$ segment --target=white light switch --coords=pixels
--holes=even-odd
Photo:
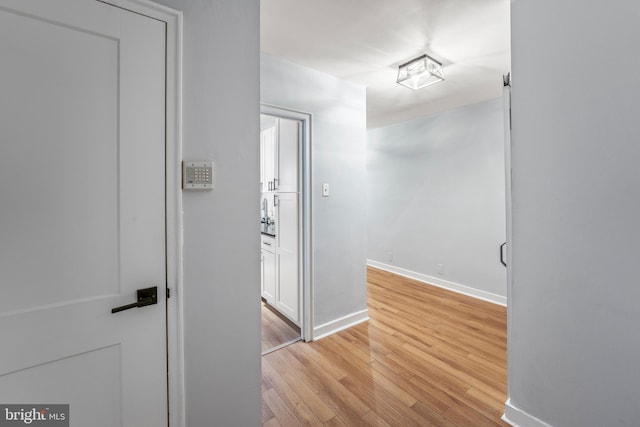
[[[330,194],[329,185],[330,184],[326,183],[322,185],[322,196],[325,197],[329,197]]]

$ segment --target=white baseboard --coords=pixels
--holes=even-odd
[[[398,267],[371,260],[367,260],[367,265],[419,281],[469,296],[482,300],[503,306],[507,305],[506,297],[473,288],[453,282],[419,273]]]
[[[369,320],[368,309],[364,309],[364,310],[356,312],[315,327],[313,331],[313,341],[318,340],[327,336]]]
[[[552,427],[551,425],[539,419],[516,407],[511,404],[510,399],[508,399],[505,405],[505,412],[502,418],[502,420],[515,427]]]

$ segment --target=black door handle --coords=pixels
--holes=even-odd
[[[137,291],[137,301],[134,303],[118,307],[113,308],[110,312],[115,313],[133,308],[137,308],[157,304],[157,287],[149,287],[151,288],[139,289]]]
[[[500,261],[506,268],[507,266],[507,264],[504,259],[504,252],[503,250],[507,242],[504,242],[502,245],[501,244],[499,249],[500,253]]]

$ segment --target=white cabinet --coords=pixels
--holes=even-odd
[[[300,325],[300,281],[299,272],[297,212],[298,195],[294,193],[284,193],[279,196],[277,209],[278,219],[282,219],[283,226],[278,228],[277,238],[261,234],[261,282],[262,296],[268,304],[274,307],[281,313],[298,326]]]
[[[283,119],[279,119],[278,131],[277,162],[277,175],[276,190],[280,192],[298,192],[299,173],[298,169],[300,129],[300,122],[293,120]]]
[[[260,163],[261,169],[261,192],[298,192],[299,171],[298,167],[299,151],[300,125],[299,121],[278,118],[274,118],[273,123],[268,127],[261,129],[260,141],[261,155]]]
[[[277,267],[275,249],[275,239],[261,234],[261,263],[262,269],[261,274],[262,292],[262,296],[270,305],[275,305],[276,301],[277,275]]]
[[[272,126],[261,130],[260,139],[260,170],[261,192],[275,191],[277,181],[277,173],[278,167],[277,162],[278,158],[277,154],[278,132],[278,119],[275,119]]]
[[[279,227],[276,238],[277,283],[275,307],[297,325],[300,325],[300,283],[299,254],[298,193],[279,193],[277,210]]]

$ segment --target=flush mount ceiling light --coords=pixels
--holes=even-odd
[[[429,56],[425,54],[399,66],[398,72],[397,83],[411,89],[416,90],[444,80],[442,68],[442,64]]]

